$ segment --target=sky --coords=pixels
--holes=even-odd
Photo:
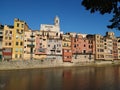
[[[82,6],[81,3],[82,0],[0,0],[0,24],[2,24],[13,25],[14,21],[14,18],[19,18],[20,20],[24,20],[29,26],[32,30],[40,30],[40,24],[54,24],[54,19],[56,15],[60,18],[60,25],[61,31],[65,32],[63,33],[69,32],[73,32],[87,34],[97,34],[106,35],[104,34],[108,31],[114,31],[116,36],[120,36],[120,31],[114,30],[116,29],[110,30],[106,27],[106,26],[110,24],[109,21],[111,19],[112,15],[106,14],[107,15],[102,15],[97,12],[98,13],[92,14],[88,11],[84,9],[86,8]]]

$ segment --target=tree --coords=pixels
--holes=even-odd
[[[103,15],[107,13],[109,14],[113,14],[113,16],[111,20],[110,19],[111,25],[106,26],[111,29],[116,28],[118,30],[120,30],[120,0],[83,0],[82,3],[83,6],[87,8],[85,9],[88,10],[92,13],[95,13],[96,11],[101,12],[99,13]]]

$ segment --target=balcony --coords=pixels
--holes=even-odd
[[[36,45],[32,44],[27,44],[27,47],[30,47],[32,48]]]
[[[53,47],[52,50],[55,50],[56,48],[57,47]]]
[[[39,52],[45,53],[46,49],[42,48],[38,49]]]
[[[33,35],[30,35],[31,38],[35,37],[35,35],[31,34]]]
[[[37,55],[42,54],[46,54],[46,48],[41,48],[37,49],[36,47],[35,54]]]
[[[28,38],[27,41],[31,42],[35,42],[35,39],[31,38]]]

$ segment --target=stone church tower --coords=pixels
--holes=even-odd
[[[55,26],[59,26],[60,22],[59,17],[57,15],[54,20],[54,24]]]

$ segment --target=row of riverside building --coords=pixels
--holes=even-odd
[[[31,30],[25,21],[20,20],[16,18],[14,20],[14,25],[0,25],[0,60],[4,61],[13,60],[35,60],[52,59],[61,60],[64,62],[89,62],[97,60],[120,60],[120,37],[115,37],[114,33],[112,32],[106,32],[106,34],[107,35],[103,36],[99,34],[93,34],[95,35],[89,34],[73,33],[69,32],[64,34],[64,33],[60,31],[60,21],[58,16],[56,16],[54,20],[54,24],[53,25],[45,24],[41,24],[40,26],[40,30]]]

